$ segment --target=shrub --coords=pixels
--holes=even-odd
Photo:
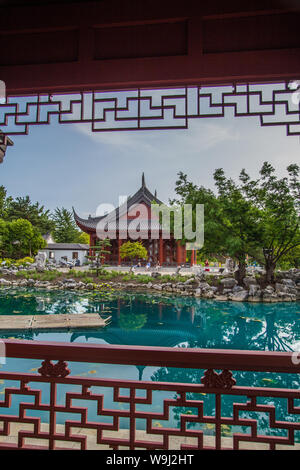
[[[26,264],[30,264],[34,263],[34,259],[31,257],[25,257],[21,259],[19,259],[14,262],[15,266],[19,267],[20,266],[25,266]]]

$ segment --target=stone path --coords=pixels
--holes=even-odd
[[[0,331],[34,330],[47,329],[65,329],[84,328],[105,327],[110,321],[111,317],[103,318],[98,315],[100,314],[52,314],[48,315],[0,315]]]
[[[38,446],[35,448],[48,448],[48,439],[29,437],[30,434],[34,435],[33,425],[28,423],[11,423],[10,428],[9,436],[0,436],[0,450],[2,446],[14,448],[18,445],[18,436],[20,431],[27,431],[29,436],[24,439],[25,446]],[[77,437],[81,437],[86,436],[87,440],[87,450],[111,450],[110,446],[97,443],[97,433],[95,429],[85,429],[73,426],[71,432],[72,436]],[[171,436],[169,444],[170,450],[180,450],[181,445],[190,445],[197,446],[196,438]],[[124,439],[128,440],[129,436],[129,430],[121,429],[117,431],[103,431],[103,437],[110,438]],[[158,442],[162,442],[162,436],[147,434],[147,431],[136,430],[136,441],[144,440]],[[269,450],[268,444],[251,442],[240,442],[240,449],[257,450]],[[57,448],[64,448],[76,450],[80,450],[80,444],[75,442],[56,440]],[[299,450],[300,444],[298,443],[294,445],[283,445],[277,444],[276,450]],[[229,449],[233,448],[232,438],[228,437],[222,437],[222,448]],[[204,445],[212,448],[215,444],[215,438],[212,436],[204,435]],[[58,424],[56,426],[56,432],[65,435],[65,426]],[[49,425],[45,423],[41,423],[41,432],[49,434]],[[129,448],[120,446],[121,451]],[[0,426],[3,426],[0,419]]]

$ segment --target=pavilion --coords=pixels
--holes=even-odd
[[[174,239],[172,232],[169,238],[165,238],[163,229],[157,218],[155,221],[151,213],[151,203],[163,204],[157,197],[156,190],[154,194],[148,189],[145,183],[145,178],[143,173],[141,186],[135,194],[127,199],[126,213],[124,213],[123,206],[119,206],[113,213],[96,217],[90,217],[87,219],[80,218],[74,210],[74,214],[75,220],[79,228],[90,236],[90,247],[94,246],[97,239],[97,225],[104,218],[108,219],[111,214],[115,213],[115,231],[116,237],[111,239],[111,245],[110,254],[106,255],[104,262],[113,265],[121,265],[120,248],[122,244],[131,239],[127,231],[124,237],[124,224],[126,219],[130,221],[138,217],[134,212],[134,207],[138,204],[144,207],[147,214],[147,219],[143,219],[139,228],[143,236],[141,240],[148,252],[148,260],[152,265],[159,262],[160,266],[172,266],[184,264],[186,261],[186,247],[179,241]],[[191,264],[194,264],[194,254],[192,251],[192,259]]]

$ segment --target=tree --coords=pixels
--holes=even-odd
[[[146,249],[141,242],[133,242],[129,241],[124,243],[123,243],[120,248],[120,255],[122,259],[127,258],[128,258],[132,261],[139,258],[144,260],[148,259],[148,253]]]
[[[238,262],[238,269],[236,276],[239,284],[241,285],[246,272],[246,255],[250,256],[265,266],[267,283],[274,281],[274,273],[277,263],[291,251],[297,248],[300,244],[299,219],[300,199],[299,166],[291,165],[287,168],[288,177],[279,179],[275,174],[275,170],[269,163],[265,162],[260,171],[260,177],[252,181],[245,170],[241,171],[238,184],[225,176],[223,169],[217,169],[214,173],[214,177],[217,194],[203,187],[199,187],[188,181],[186,175],[179,173],[179,179],[176,183],[176,192],[180,197],[179,203],[205,204],[205,239],[204,252],[216,253],[230,256]]]
[[[42,235],[48,232],[52,231],[54,224],[50,217],[50,211],[45,209],[44,206],[40,206],[39,202],[32,203],[28,195],[24,197],[18,197],[14,199],[10,197],[5,199],[4,210],[4,216],[5,220],[11,221],[20,219],[24,219],[28,220],[31,224],[37,228]],[[0,202],[1,200],[1,194],[0,195]],[[1,187],[0,192],[1,193]]]
[[[246,273],[246,255],[251,252],[257,250],[257,222],[258,212],[251,202],[246,200],[243,195],[242,190],[232,179],[226,179],[222,169],[217,169],[214,174],[214,178],[218,193],[216,194],[212,191],[203,187],[199,187],[188,181],[186,175],[179,173],[179,179],[176,183],[175,192],[181,198],[176,202],[180,204],[192,204],[194,210],[196,204],[204,204],[205,219],[204,232],[204,246],[200,253],[208,256],[217,254],[234,258],[238,264],[238,269],[235,276],[241,286]]]
[[[6,188],[2,185],[1,187],[0,185],[0,218],[5,219],[6,217],[6,212],[8,203],[13,199],[7,197],[7,192]]]
[[[295,268],[299,269],[300,267],[300,245],[290,250],[287,254],[282,256],[280,260],[278,262],[278,266],[282,269],[286,269]]]
[[[56,208],[52,218],[54,222],[54,228],[53,232],[54,238],[57,243],[76,243],[78,239],[79,232],[76,225],[72,212],[63,207],[61,208]]]
[[[251,180],[248,174],[244,170],[242,173],[242,178],[245,196],[259,209],[260,213],[258,228],[260,243],[260,249],[255,253],[255,257],[260,263],[264,264],[266,272],[266,283],[274,282],[274,274],[277,264],[279,263],[300,247],[300,234],[299,221],[300,199],[300,184],[299,177],[300,169],[298,165],[292,164],[287,167],[288,177],[278,178],[275,174],[275,169],[267,162],[264,163],[260,171],[260,178],[256,180]]]
[[[89,235],[79,230],[78,229],[72,212],[63,207],[61,208],[56,208],[54,213],[52,216],[54,227],[53,233],[55,241],[58,243],[74,243],[89,244]]]
[[[40,249],[45,247],[46,243],[37,228],[32,225],[28,220],[22,219],[18,219],[11,222],[6,222],[2,220],[0,224],[0,235],[2,256],[18,259],[27,256],[31,256]]]
[[[78,235],[77,242],[83,244],[89,244],[90,239],[88,234],[84,232],[78,232]]]
[[[3,257],[1,258],[5,257],[5,253],[8,237],[8,224],[2,219],[0,219],[0,258]]]
[[[96,245],[91,247],[90,247],[93,253],[93,254],[88,256],[89,259],[94,262],[94,263],[96,267],[96,275],[98,276],[102,265],[106,255],[110,253],[110,249],[107,249],[111,247],[111,245],[109,238],[101,240],[97,240]]]

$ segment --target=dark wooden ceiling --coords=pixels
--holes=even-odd
[[[104,0],[89,2],[66,0],[59,2],[52,0],[42,1],[0,0],[0,79],[5,81],[8,93],[27,93],[47,91],[63,91],[101,89],[122,89],[136,87],[156,87],[181,85],[268,81],[299,79],[300,75],[300,4],[298,0],[256,0],[242,2],[234,0],[209,2],[205,1],[177,0]]]

